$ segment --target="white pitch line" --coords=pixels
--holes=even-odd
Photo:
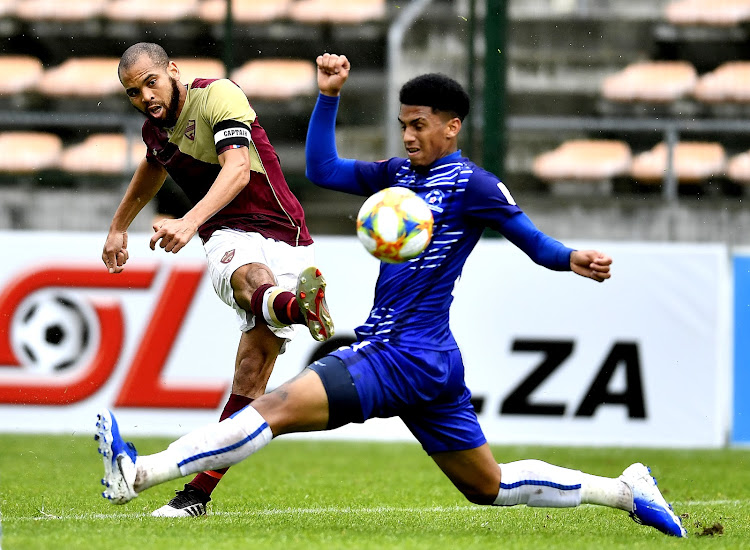
[[[209,512],[208,516],[227,517],[243,517],[289,515],[352,514],[409,513],[482,513],[491,509],[490,507],[470,506],[461,506],[457,505],[445,507],[366,507],[359,508],[355,507],[294,508],[273,509],[267,510],[223,511]],[[67,514],[57,515],[42,511],[40,516],[28,517],[16,517],[5,515],[4,519],[8,520],[27,521],[84,520],[121,519],[130,519],[150,517],[149,513],[142,512],[105,514],[101,513],[79,514]],[[750,504],[750,500],[730,500],[678,501],[671,503],[675,506],[711,506],[726,505],[737,506]],[[582,505],[587,507],[593,505]]]
[[[261,510],[233,511],[213,511],[208,513],[209,516],[227,517],[238,516],[305,515],[336,514],[366,514],[389,513],[449,513],[465,511],[481,511],[482,507],[462,506],[455,506],[451,507],[376,507],[360,508],[352,507],[340,508],[336,507],[318,508],[292,508]],[[120,519],[150,517],[149,513],[138,512],[134,513],[121,513],[105,514],[101,513],[81,514],[67,514],[57,515],[41,511],[41,516],[12,518],[22,521],[108,519]],[[6,514],[4,518],[9,521],[11,517]]]

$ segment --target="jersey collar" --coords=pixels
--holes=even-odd
[[[447,155],[437,160],[431,165],[427,167],[417,167],[411,166],[412,170],[419,174],[427,174],[432,170],[443,165],[457,162],[459,160],[462,158],[462,152],[460,149],[455,152]]]
[[[431,169],[446,164],[453,163],[462,158],[462,152],[460,149],[455,152],[445,156],[438,160],[433,163],[430,167]]]

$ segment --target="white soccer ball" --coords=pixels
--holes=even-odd
[[[390,187],[377,192],[366,200],[359,211],[357,219],[357,235],[367,251],[379,260],[389,263],[400,263],[416,257],[425,249],[431,240],[433,228],[433,215],[426,202],[412,191],[403,187]]]
[[[55,292],[37,294],[21,305],[13,320],[11,327],[11,341],[15,354],[28,371],[42,375],[68,372],[75,367],[87,349],[91,338],[89,320],[83,310],[83,306],[71,296]]]

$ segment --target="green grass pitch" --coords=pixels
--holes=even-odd
[[[417,444],[361,443],[279,439],[243,463],[232,468],[215,492],[207,517],[171,519],[149,517],[150,511],[162,505],[185,480],[173,481],[146,492],[125,506],[113,506],[100,497],[101,460],[92,435],[53,436],[0,435],[0,510],[2,514],[3,550],[34,549],[240,549],[384,549],[555,548],[566,549],[637,548],[750,548],[750,450],[681,450],[562,448],[556,447],[494,447],[498,462],[534,458],[600,475],[617,476],[630,462],[641,461],[651,466],[668,501],[673,502],[689,533],[689,540],[673,539],[635,523],[623,512],[588,505],[575,509],[496,508],[475,506],[464,500]],[[140,453],[157,452],[169,442],[161,438],[135,438]]]

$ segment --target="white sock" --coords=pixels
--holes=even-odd
[[[181,477],[182,475],[177,464],[178,460],[172,452],[169,449],[152,455],[139,455],[136,459],[136,479],[133,486],[136,492],[140,492],[151,487],[164,482]]]
[[[620,479],[603,477],[582,473],[581,502],[588,504],[596,504],[620,509],[631,512],[633,508],[633,497],[631,488],[624,482]]]
[[[501,480],[500,489],[494,505],[503,506],[510,506],[522,504],[532,507],[575,507],[581,503],[581,491],[582,475],[580,471],[558,467],[539,460],[522,460],[505,464],[500,464],[501,472]]]
[[[501,487],[494,504],[500,506],[510,506],[520,504],[535,507],[575,507],[582,503],[600,505],[632,511],[633,496],[630,489],[622,480],[591,475],[575,470],[560,467],[537,460],[523,460],[500,465],[501,471]]]
[[[173,442],[165,451],[152,455],[139,456],[136,461],[137,475],[134,487],[137,492],[162,482],[191,474],[230,466],[238,463],[269,443],[273,437],[270,427],[260,414],[252,406],[248,406],[217,424],[206,425],[191,432]]]

